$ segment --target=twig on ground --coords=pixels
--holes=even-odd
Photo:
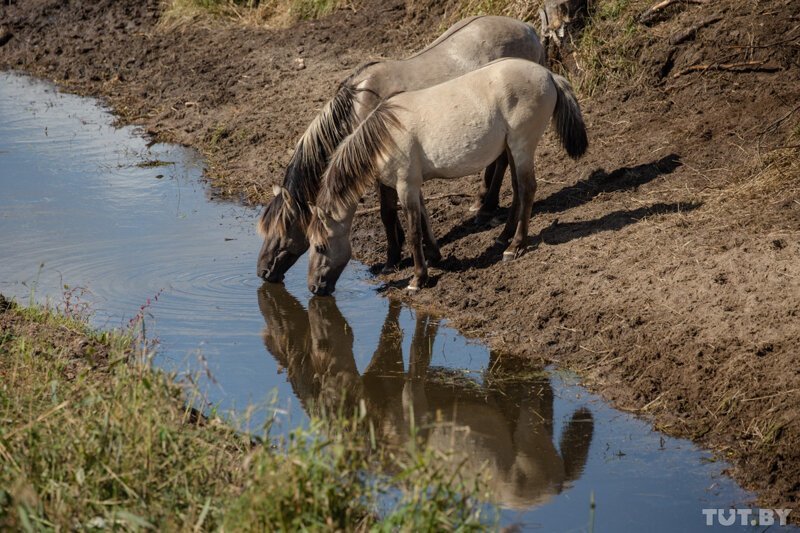
[[[695,37],[698,31],[703,28],[720,21],[724,18],[718,15],[706,19],[682,31],[672,35],[669,40],[670,44],[677,45]]]
[[[652,22],[659,13],[661,11],[670,6],[681,2],[695,4],[706,4],[708,0],[662,0],[644,11],[639,17],[639,22],[645,24]]]
[[[768,65],[763,61],[746,61],[748,62],[728,63],[717,64],[717,63],[694,65],[674,74],[672,78],[677,78],[683,75],[694,72],[705,72],[710,70],[717,71],[748,72],[754,71],[765,72],[774,72],[782,70],[781,66],[773,65]]]
[[[800,104],[796,106],[784,115],[771,123],[763,130],[762,129],[761,135],[763,135],[778,127],[780,124],[790,117],[796,112],[800,109]]]

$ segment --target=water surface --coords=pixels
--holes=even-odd
[[[540,369],[517,369],[479,344],[467,340],[440,320],[381,297],[364,266],[351,263],[340,280],[335,298],[311,298],[305,287],[305,260],[301,260],[281,285],[263,285],[253,272],[260,241],[253,228],[258,211],[211,200],[202,180],[203,163],[191,150],[169,145],[150,145],[135,128],[114,128],[112,116],[93,100],[58,93],[50,85],[14,74],[0,74],[0,292],[26,302],[30,297],[64,307],[78,296],[92,307],[95,326],[125,328],[136,315],[144,314],[148,337],[159,340],[155,364],[168,370],[191,375],[210,406],[235,418],[244,429],[255,428],[274,416],[278,432],[307,422],[308,413],[365,404],[383,445],[404,443],[414,426],[424,445],[467,453],[466,472],[486,467],[492,472],[491,489],[503,508],[502,524],[544,531],[583,531],[589,527],[591,494],[597,500],[594,531],[706,531],[703,507],[746,506],[753,498],[720,472],[726,467],[688,442],[653,433],[645,422],[614,410],[579,386],[569,374]]]

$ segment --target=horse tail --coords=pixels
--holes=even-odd
[[[559,75],[551,73],[557,92],[557,98],[554,117],[556,132],[561,144],[571,158],[578,159],[585,153],[588,147],[588,140],[584,122],[578,102],[569,81],[565,78]]]

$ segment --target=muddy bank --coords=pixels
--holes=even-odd
[[[723,453],[735,466],[734,477],[760,492],[764,506],[796,507],[800,492],[800,377],[795,346],[800,345],[800,207],[796,147],[799,121],[800,81],[797,20],[789,2],[761,2],[755,7],[730,0],[707,6],[695,6],[641,31],[634,57],[637,75],[623,83],[613,83],[582,101],[592,144],[589,155],[576,164],[565,158],[549,137],[539,151],[539,188],[531,228],[533,248],[519,260],[503,264],[493,242],[501,228],[473,226],[467,209],[471,198],[452,196],[428,203],[445,259],[434,272],[435,286],[414,297],[414,303],[441,311],[464,331],[510,353],[553,360],[579,370],[589,383],[621,407],[650,415],[659,429],[693,438]],[[71,2],[32,0],[17,2],[0,10],[0,35],[12,35],[0,49],[0,65],[55,80],[71,91],[102,96],[120,113],[122,121],[140,123],[156,137],[200,147],[209,157],[216,194],[237,195],[250,202],[264,201],[271,184],[281,180],[295,140],[349,70],[367,58],[406,55],[437,34],[440,15],[406,10],[404,2],[370,3],[285,30],[263,30],[200,20],[174,27],[159,26],[160,2]],[[383,237],[376,213],[357,219],[355,253],[369,265],[383,260]],[[426,194],[478,191],[477,178],[426,184]],[[722,18],[679,46],[669,45],[669,36],[715,14]],[[412,275],[407,267],[386,281],[401,282]],[[510,204],[510,186],[504,185],[503,205]],[[748,63],[750,67],[722,69],[718,66]]]

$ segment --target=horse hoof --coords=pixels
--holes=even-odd
[[[479,205],[471,205],[469,208],[469,212],[477,212],[481,210],[481,206]]]
[[[511,261],[517,258],[517,253],[512,251],[504,251],[503,254],[503,260],[504,262]]]
[[[411,293],[415,293],[419,291],[421,289],[417,286],[416,286],[409,284],[406,289],[407,291]]]
[[[478,226],[478,227],[486,225],[491,222],[491,215],[486,213],[482,211],[478,211],[474,217],[472,222],[474,226]]]
[[[388,275],[393,273],[397,271],[397,267],[390,265],[384,265],[380,271],[381,276],[382,275]]]
[[[437,265],[442,261],[442,257],[440,253],[436,255],[426,256],[426,261],[427,261],[429,265]]]

